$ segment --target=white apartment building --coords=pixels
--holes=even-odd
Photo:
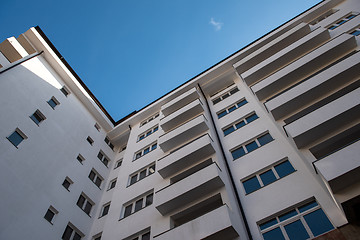
[[[360,59],[360,2],[356,0],[325,0],[287,22],[153,102],[115,122],[45,35],[39,27],[31,28],[17,38],[11,37],[0,44],[0,94],[2,113],[0,119],[0,191],[0,239],[131,240],[200,240],[235,239],[239,240],[360,239]]]

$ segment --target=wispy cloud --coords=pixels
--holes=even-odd
[[[223,25],[223,23],[221,22],[217,22],[213,19],[215,18],[211,18],[210,22],[209,23],[214,26],[215,30],[216,31],[222,30],[221,29]]]

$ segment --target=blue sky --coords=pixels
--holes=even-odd
[[[12,36],[16,37],[31,27],[39,25],[51,41],[106,109],[116,121],[135,110],[140,109],[253,41],[319,2],[319,0],[273,0],[255,0],[251,1],[239,0],[140,0],[136,1],[130,0],[87,1],[73,0],[52,1],[36,0],[31,1],[3,0],[0,9],[0,20],[1,24],[0,41]]]

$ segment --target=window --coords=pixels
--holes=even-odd
[[[134,161],[135,160],[143,156],[156,149],[157,148],[157,144],[156,142],[154,143],[150,145],[149,145],[143,149],[135,153],[134,157]]]
[[[107,145],[113,150],[114,150],[114,146],[110,141],[108,137],[104,137],[106,138],[104,140]]]
[[[248,143],[242,145],[231,151],[232,157],[233,155],[233,160],[237,159],[243,156],[248,153],[249,153],[266,144],[272,141],[273,140],[272,136],[268,133],[249,141]]]
[[[256,114],[257,113],[251,113],[251,114],[244,118],[238,121],[230,126],[227,127],[222,129],[225,136],[244,126],[249,123],[259,118],[258,117]]]
[[[108,190],[112,189],[116,186],[117,178],[116,178],[112,180],[111,180],[109,184]]]
[[[79,206],[86,214],[90,216],[90,213],[92,208],[94,204],[94,202],[89,199],[83,192],[79,197],[78,201],[77,202],[77,206]]]
[[[141,122],[140,127],[141,127],[150,122],[156,118],[159,117],[159,113],[156,113],[156,114],[152,116],[145,120],[146,121]]]
[[[126,150],[126,146],[122,147],[121,147],[119,151],[119,153],[125,151]]]
[[[107,168],[110,161],[108,158],[109,157],[106,157],[104,153],[100,150],[97,156],[100,161],[101,161]]]
[[[74,225],[69,222],[65,229],[64,234],[63,232],[62,239],[65,240],[80,240],[83,236],[84,238],[84,234],[79,231]]]
[[[82,165],[84,160],[85,162],[85,159],[80,153],[77,157],[77,159]]]
[[[35,124],[39,125],[40,123],[41,122],[45,120],[46,119],[44,115],[38,110],[36,110],[30,117],[33,121]]]
[[[102,184],[103,179],[100,175],[100,174],[97,173],[95,169],[92,169],[89,174],[89,176],[88,176],[91,181],[98,187],[100,188],[101,182]]]
[[[276,240],[281,239],[285,240],[292,239],[306,239],[313,238],[334,229],[332,224],[324,212],[316,201],[314,200],[307,203],[302,204],[298,207],[293,207],[278,215],[258,225],[264,240]]]
[[[149,167],[144,168],[129,176],[129,181],[128,186],[132,185],[133,184],[154,173],[155,171],[155,163],[152,164],[148,166]]]
[[[56,214],[58,214],[58,211],[52,206],[50,206],[45,214],[44,218],[50,223],[52,224],[53,222],[53,220]]]
[[[348,21],[356,17],[359,14],[355,14],[353,13],[344,18],[339,20],[335,23],[328,27],[328,29],[332,30],[335,29],[341,25],[342,25]]]
[[[70,94],[70,92],[64,85],[60,90],[66,97]]]
[[[20,143],[25,139],[27,139],[27,137],[20,129],[16,128],[16,130],[8,137],[6,138],[17,148]]]
[[[234,88],[233,88],[225,93],[224,93],[220,96],[216,98],[215,98],[212,100],[213,104],[214,105],[225,99],[239,91],[240,90],[236,87]]]
[[[247,103],[247,100],[246,99],[242,99],[242,100],[235,104],[228,107],[224,110],[221,110],[221,111],[217,113],[217,115],[219,119],[235,110],[239,108]]]
[[[73,185],[73,181],[68,177],[66,177],[63,182],[62,185],[65,189],[69,191],[69,188],[72,183]]]
[[[269,168],[258,173],[245,180],[242,181],[242,183],[246,193],[247,194],[251,193],[257,190],[290,174],[296,171],[288,160],[287,160],[273,166],[269,169]]]
[[[125,240],[150,240],[150,228],[146,228],[148,229],[143,230],[124,239]]]
[[[55,97],[53,97],[48,101],[46,102],[53,108],[54,110],[56,106],[60,104]]]
[[[155,126],[151,128],[145,132],[141,134],[138,136],[138,140],[136,141],[140,141],[147,137],[158,130],[159,128],[157,124],[156,126]]]
[[[350,32],[351,35],[358,36],[360,35],[360,27],[357,28],[351,31]]]
[[[110,202],[105,204],[104,204],[101,211],[100,217],[102,217],[108,214],[110,206]]]
[[[127,217],[132,214],[152,204],[153,200],[153,192],[149,193],[144,196],[138,198],[132,201],[131,202],[131,203],[124,205],[123,218]]]
[[[310,25],[314,25],[320,22],[330,16],[338,10],[330,9],[332,10],[330,10],[327,12],[318,17],[314,20],[311,23],[310,21]]]
[[[102,233],[103,232],[99,233],[92,237],[94,238],[91,239],[96,240],[101,240]]]
[[[97,130],[98,131],[100,132],[101,128],[99,124],[97,123],[96,122],[94,126]]]
[[[121,166],[122,164],[122,159],[118,160],[115,164],[114,170],[115,169]]]
[[[94,141],[93,140],[89,135],[87,138],[87,142],[88,141],[90,145],[93,145]]]

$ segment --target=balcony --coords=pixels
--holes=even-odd
[[[172,129],[186,121],[198,115],[204,111],[203,106],[200,100],[196,99],[190,103],[165,117],[160,120],[160,127],[166,132]]]
[[[215,162],[214,163],[194,173],[187,177],[164,188],[156,192],[155,206],[159,212],[163,215],[165,215],[185,205],[195,201],[200,198],[204,196],[204,194],[212,192],[224,186],[224,184],[220,176],[220,170]]]
[[[176,173],[181,171],[190,166],[202,160],[211,156],[215,151],[213,144],[213,141],[208,134],[206,134],[192,141],[157,161],[157,166],[159,174],[164,178],[166,178]]]
[[[351,80],[358,74],[358,70],[360,67],[360,51],[343,60],[313,76],[300,84],[293,87],[283,92],[277,96],[267,101],[265,104],[267,108],[272,114],[276,120],[286,116],[309,104],[320,97],[328,94],[333,89],[337,89]]]
[[[241,75],[245,82],[249,85],[259,81],[267,76],[298,58],[323,43],[327,40],[331,38],[328,30],[323,28],[318,28],[301,39],[295,42],[261,62],[242,74]]]
[[[344,127],[352,125],[358,122],[360,117],[360,88],[358,88],[345,95],[319,108],[296,120],[284,126],[284,127],[287,132],[294,140],[298,148],[301,148],[310,144],[315,140],[319,139],[339,130],[344,128]]]
[[[172,113],[188,104],[196,99],[200,98],[199,97],[199,95],[196,89],[197,88],[193,88],[191,89],[177,97],[169,102],[165,104],[161,107],[161,110],[164,116],[167,116]]]
[[[207,121],[203,114],[189,121],[167,133],[159,137],[159,145],[164,152],[166,152],[178,146],[179,146],[206,131],[209,129]]]
[[[358,140],[350,145],[335,152],[328,156],[323,158],[318,161],[314,162],[314,166],[323,177],[328,183],[333,192],[335,193],[357,182],[359,182],[360,178],[360,163],[359,159],[360,151],[360,141]]]
[[[348,34],[342,34],[297,60],[262,80],[251,87],[253,91],[257,96],[260,101],[264,100],[294,84],[300,80],[305,78],[315,72],[327,65],[335,61],[351,51],[357,46],[355,37]]]
[[[157,240],[167,240],[169,239],[174,240],[195,239],[199,239],[214,240],[221,239],[228,240],[233,239],[239,236],[238,232],[234,229],[234,221],[232,220],[231,213],[226,204],[197,218],[180,226],[153,237]]]

